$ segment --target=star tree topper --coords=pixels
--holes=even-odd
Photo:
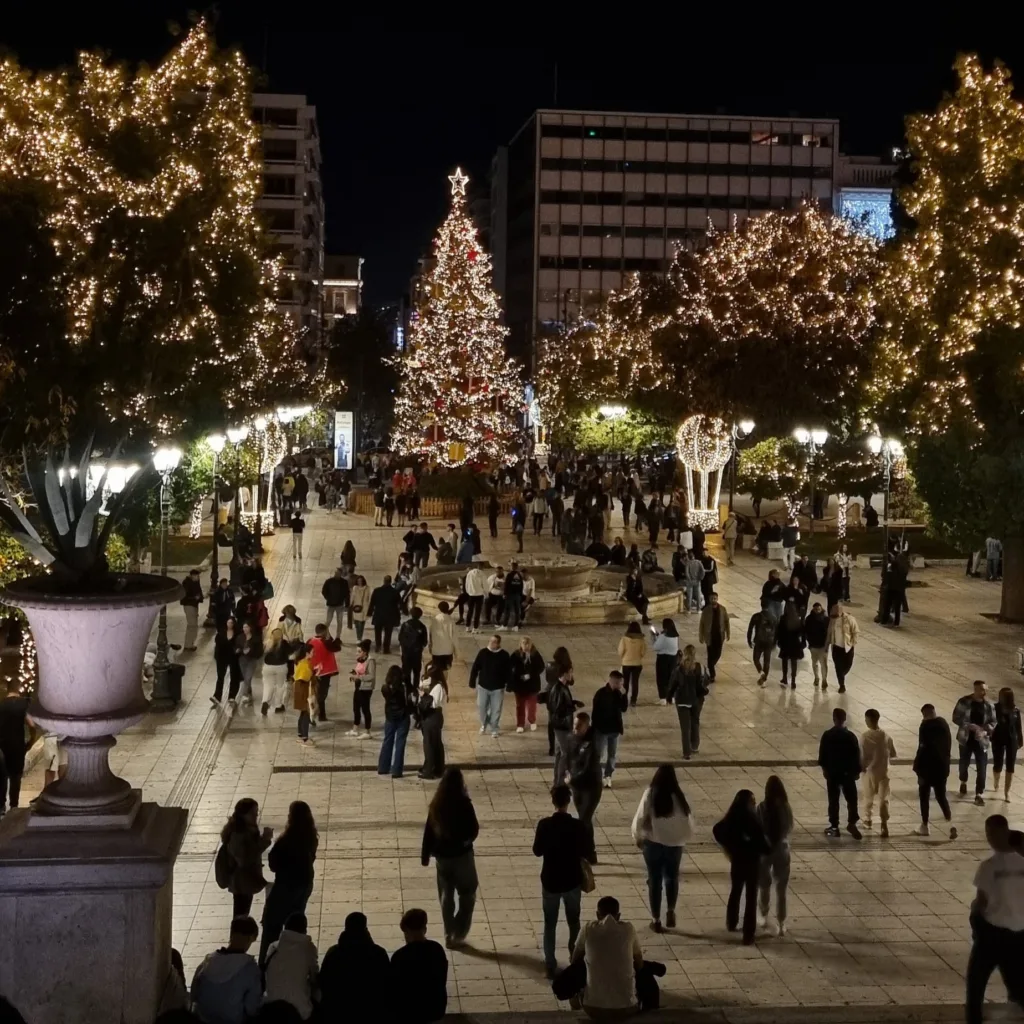
[[[451,182],[451,194],[454,196],[464,196],[466,191],[466,186],[469,180],[469,176],[462,173],[461,167],[457,167],[456,172],[452,175],[448,176],[448,180]]]

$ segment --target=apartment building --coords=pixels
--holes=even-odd
[[[258,93],[253,95],[253,118],[261,127],[264,165],[262,194],[257,202],[271,249],[284,257],[286,278],[279,291],[279,307],[296,323],[304,349],[311,355],[321,345],[323,335],[324,207],[321,179],[321,155],[315,107],[308,104],[305,95]]]
[[[891,204],[897,169],[895,162],[885,162],[880,157],[862,156],[850,156],[840,154],[837,161],[836,183],[834,209],[838,215],[848,219],[860,229],[882,241],[894,235]]]
[[[324,274],[322,284],[322,305],[325,330],[329,330],[335,321],[344,317],[358,314],[362,303],[362,268],[364,261],[362,257],[345,255],[340,256],[326,255],[324,263]]]
[[[679,245],[700,245],[710,224],[723,230],[763,211],[793,208],[807,197],[832,209],[839,130],[838,120],[639,114],[539,109],[494,160],[492,168],[491,236],[495,251],[495,281],[504,301],[512,353],[532,367],[537,337],[593,310],[634,271],[664,271]]]

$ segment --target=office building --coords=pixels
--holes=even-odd
[[[891,205],[896,171],[896,164],[884,162],[879,157],[849,156],[840,154],[837,161],[836,182],[834,209],[838,215],[848,219],[860,229],[883,241],[894,234]]]
[[[253,118],[261,128],[264,164],[263,191],[258,201],[270,249],[284,258],[285,270],[278,297],[279,308],[295,322],[302,347],[311,356],[322,343],[322,283],[324,275],[324,205],[321,184],[321,156],[315,108],[302,95],[258,93],[253,95]]]
[[[839,124],[831,119],[758,118],[608,113],[539,109],[495,159],[492,168],[492,242],[495,248],[495,281],[504,300],[512,353],[532,367],[538,334],[589,314],[634,271],[665,271],[678,245],[700,245],[710,224],[721,230],[763,211],[793,208],[808,197],[832,209]]]
[[[358,314],[362,301],[362,272],[363,258],[355,256],[337,256],[327,255],[324,262],[324,274],[322,284],[322,304],[325,330],[329,330],[335,321],[343,317]]]

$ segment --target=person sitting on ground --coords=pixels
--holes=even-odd
[[[663,572],[658,562],[658,556],[657,547],[652,545],[643,554],[641,558],[641,571],[646,574],[656,572]]]
[[[634,926],[621,920],[619,902],[614,897],[606,896],[598,901],[595,920],[587,921],[581,929],[572,956],[572,965],[583,961],[586,966],[586,984],[579,996],[584,1012],[598,1020],[627,1014],[637,1009],[636,978],[643,966],[643,955]]]
[[[367,927],[367,918],[362,912],[353,912],[346,917],[343,931],[339,934],[337,943],[329,948],[322,962],[319,977],[321,1017],[327,1021],[339,1020],[347,1016],[354,1020],[369,1020],[376,1016],[381,1018],[381,995],[392,992],[391,965],[386,949],[374,943]]]
[[[444,948],[437,942],[427,938],[428,915],[421,909],[410,909],[403,914],[400,925],[406,944],[396,950],[391,959],[391,982],[394,999],[395,1019],[407,1024],[429,1024],[444,1018],[447,1008],[448,961]]]
[[[207,956],[197,969],[193,977],[190,990],[194,1010],[200,1020],[217,1024],[240,1024],[255,1016],[261,1006],[263,991],[263,979],[255,958],[248,952],[260,932],[254,919],[248,916],[239,916],[232,921],[228,945]]]
[[[266,1002],[284,1001],[294,1007],[303,1020],[308,1020],[314,1011],[313,994],[316,989],[318,973],[318,956],[316,947],[307,933],[307,920],[305,914],[296,911],[287,918],[279,939],[270,945],[265,965],[266,991]]]

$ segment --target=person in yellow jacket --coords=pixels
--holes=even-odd
[[[635,707],[637,702],[639,678],[646,649],[646,642],[639,622],[634,621],[629,624],[625,633],[620,639],[618,646],[624,688],[629,694],[630,707]]]
[[[293,709],[299,712],[298,725],[298,742],[304,746],[310,746],[313,742],[309,739],[310,719],[310,701],[315,675],[312,663],[309,656],[313,647],[307,643],[302,649],[299,659],[295,662],[294,673],[293,700]]]

